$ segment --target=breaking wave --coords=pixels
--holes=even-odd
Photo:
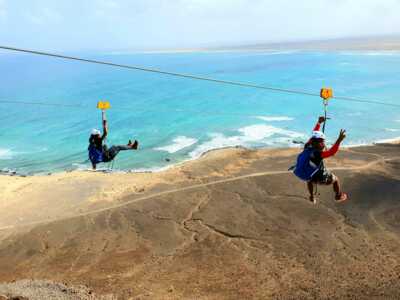
[[[14,153],[9,149],[0,148],[0,160],[12,159],[11,158],[13,157]]]
[[[256,118],[262,120],[270,122],[272,122],[277,121],[275,122],[284,121],[290,121],[294,120],[294,118],[286,116],[256,116]]]
[[[171,153],[174,153],[179,151],[183,149],[191,146],[197,143],[197,139],[187,137],[183,136],[179,136],[174,139],[172,144],[166,146],[160,147],[155,148],[155,150],[164,151]]]
[[[263,145],[290,146],[293,138],[302,138],[306,136],[301,133],[263,124],[255,124],[257,125],[252,125],[241,128],[238,131],[241,135],[229,136],[219,133],[210,134],[211,139],[198,146],[192,151],[189,154],[191,158],[196,158],[202,155],[202,154],[211,150],[222,148],[238,146],[250,147],[256,145]]]

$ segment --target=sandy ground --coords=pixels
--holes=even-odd
[[[187,163],[164,172],[152,174],[107,174],[87,172],[76,172],[24,178],[0,175],[0,281],[22,285],[24,279],[47,280],[66,283],[69,287],[85,285],[95,294],[122,299],[375,299],[400,298],[400,145],[377,145],[376,146],[345,149],[335,158],[328,161],[328,165],[342,180],[351,200],[346,203],[336,204],[330,187],[321,187],[318,205],[307,202],[305,185],[285,170],[294,162],[298,149],[264,150],[229,149],[211,152],[199,160]],[[0,295],[8,293],[16,284],[0,285]],[[30,294],[29,299],[48,299],[49,289],[36,298]],[[74,298],[69,293],[65,299],[87,299],[83,296]],[[29,287],[14,292],[33,292]],[[58,286],[50,284],[50,291]]]
[[[85,286],[79,286],[73,287],[66,284],[51,282],[53,281],[31,280],[22,280],[10,283],[0,284],[0,300],[16,300],[39,299],[74,299],[78,300],[82,299],[87,300],[93,300],[97,299],[106,300],[113,300],[117,299],[111,295],[99,296],[95,295],[92,290]]]

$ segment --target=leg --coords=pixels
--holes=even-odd
[[[308,189],[310,194],[310,198],[309,198],[312,203],[316,204],[316,198],[314,194],[314,184],[316,189],[317,187],[317,185],[321,185],[325,184],[325,170],[323,169],[321,169],[313,175],[310,181],[307,182]]]
[[[312,181],[308,181],[307,183],[307,187],[310,194],[310,197],[309,198],[311,202],[315,204],[316,202],[316,200],[314,196],[314,183]]]
[[[107,150],[107,154],[105,155],[107,158],[106,162],[112,161],[117,155],[120,151],[128,150],[132,150],[132,147],[127,145],[115,145],[113,146]]]
[[[335,193],[335,198],[337,202],[341,202],[346,201],[348,197],[346,193],[342,192],[340,183],[339,179],[335,176],[333,174],[333,189]]]
[[[340,184],[339,179],[335,176],[333,183],[333,189],[335,193],[335,197],[337,198],[340,197],[341,193],[341,188]]]
[[[116,151],[117,152],[125,150],[131,150],[132,148],[131,146],[127,145],[116,145],[112,146],[109,150],[111,152],[112,150],[112,152]]]
[[[310,181],[307,182],[307,187],[310,194],[310,197],[313,197],[314,193],[314,186],[312,182]]]

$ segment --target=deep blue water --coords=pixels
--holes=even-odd
[[[78,108],[36,106],[17,104],[0,103],[0,169],[9,169],[24,173],[40,173],[90,167],[87,161],[87,143],[90,131],[101,126],[101,114],[96,108],[97,101],[105,99],[111,102],[112,108],[107,112],[110,128],[108,144],[125,144],[129,138],[137,138],[141,144],[140,152],[122,152],[116,160],[114,168],[124,170],[156,169],[197,157],[206,151],[217,148],[239,145],[250,147],[284,147],[293,145],[292,140],[306,140],[323,106],[319,98],[266,91],[179,78],[38,56],[13,54],[0,54],[0,100],[75,104],[83,106]],[[400,104],[400,52],[295,52],[244,52],[136,54],[78,54],[90,58],[190,74],[277,87],[304,90],[317,93],[322,86],[333,86],[335,95],[369,99]],[[329,113],[332,119],[328,122],[327,133],[332,143],[341,127],[348,130],[347,145],[368,144],[378,140],[400,137],[400,109],[384,106],[334,100],[329,104]]]

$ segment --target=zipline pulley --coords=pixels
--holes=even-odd
[[[103,121],[106,120],[106,113],[105,115],[106,110],[111,108],[110,103],[106,101],[99,101],[97,104],[97,108],[101,110],[102,112],[102,119]]]
[[[324,115],[325,121],[323,124],[323,128],[322,130],[325,134],[325,128],[328,117],[327,116],[327,111],[329,99],[333,97],[333,92],[332,88],[322,88],[320,92],[320,96],[323,100],[324,110]]]

